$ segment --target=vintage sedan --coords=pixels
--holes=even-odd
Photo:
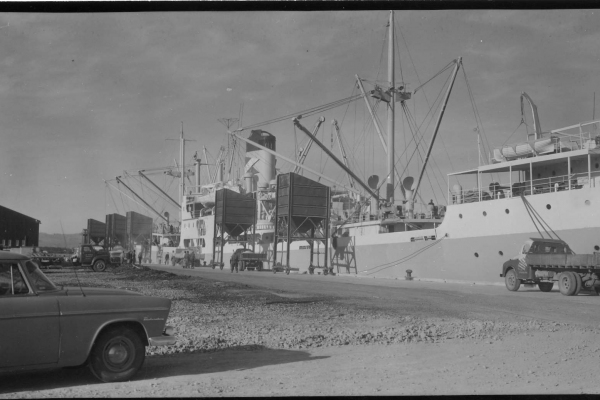
[[[165,326],[171,305],[170,299],[150,297],[130,291],[112,289],[56,286],[28,257],[14,253],[0,251],[0,371],[6,371],[58,367],[72,367],[87,364],[95,376],[103,382],[125,381],[131,379],[143,364],[145,357],[145,346],[156,346],[173,345],[176,341],[172,327]]]

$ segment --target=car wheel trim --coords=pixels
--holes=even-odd
[[[128,369],[132,364],[134,360],[132,356],[132,350],[134,347],[133,343],[126,337],[116,337],[107,343],[104,349],[103,356],[107,368],[114,372],[120,372]]]

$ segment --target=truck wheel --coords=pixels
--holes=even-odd
[[[104,272],[106,269],[106,263],[102,260],[97,260],[93,265],[93,270],[96,272]]]
[[[561,294],[568,296],[572,296],[575,292],[577,288],[577,281],[575,276],[571,271],[566,271],[561,274],[559,281],[559,289]]]
[[[574,272],[571,272],[575,277],[577,285],[577,287],[573,295],[575,296],[579,294],[582,289],[583,285],[581,277],[578,273]]]
[[[539,281],[538,286],[541,292],[550,292],[552,289],[554,285],[554,282],[540,282]]]
[[[510,291],[516,291],[520,288],[521,282],[517,277],[515,270],[511,268],[511,269],[507,270],[505,276],[505,282],[506,288]]]
[[[141,367],[145,358],[145,348],[142,340],[137,333],[130,329],[125,327],[115,327],[101,334],[97,339],[91,352],[89,365],[92,372],[98,379],[104,382],[117,382],[130,380]]]

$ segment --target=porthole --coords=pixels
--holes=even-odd
[[[503,252],[501,251],[500,251],[497,253],[501,256],[503,256]]]
[[[510,213],[509,209],[505,209],[505,213],[508,214]]]
[[[600,251],[600,246],[596,245],[595,247],[594,245],[594,250],[596,251]]]
[[[549,204],[547,204],[546,207],[549,211],[551,209],[551,205]]]
[[[597,163],[595,163],[595,168],[598,169],[600,165]]]
[[[479,255],[477,252],[475,253],[474,254],[475,257],[479,257]]]
[[[552,176],[555,176],[556,174],[556,172],[554,171],[552,171]]]
[[[487,216],[487,212],[485,210],[483,213],[483,216]]]
[[[589,206],[591,204],[589,200],[586,200],[585,203],[585,205]]]
[[[463,216],[462,214],[461,214],[459,214],[459,218],[461,218],[462,220]]]

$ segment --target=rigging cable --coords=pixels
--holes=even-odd
[[[537,221],[542,229],[546,232],[550,239],[552,239],[552,234],[551,236],[550,231],[558,240],[562,240],[552,229],[549,225],[533,207],[529,201],[527,200],[523,194],[521,194],[521,198],[532,221],[537,230],[542,238],[544,238],[535,221]],[[533,213],[533,218],[532,216]],[[535,216],[535,220],[534,219]]]
[[[239,132],[267,125],[274,123],[283,121],[299,115],[305,117],[326,111],[331,109],[336,108],[361,98],[363,96],[358,94],[353,96],[341,99],[319,106],[307,109],[298,113],[289,114],[284,116],[265,121],[258,123],[246,126],[235,130],[235,132]]]
[[[398,31],[399,31],[406,48],[408,55],[418,80],[421,85],[419,86],[421,87],[425,86],[421,82],[417,69],[411,55],[405,38],[399,26],[398,27]],[[452,163],[452,159],[449,154],[442,136],[440,137],[444,150],[448,158],[452,170],[456,170]],[[430,105],[428,100],[425,92],[423,92],[424,97],[427,104]],[[457,177],[457,180],[460,184],[460,181]],[[416,102],[412,103],[417,107],[416,106]],[[464,64],[463,67],[464,69]]]
[[[422,248],[415,251],[414,252],[394,261],[382,264],[366,270],[360,272],[368,275],[379,272],[392,267],[398,266],[403,263],[408,261],[430,249],[436,245],[443,240],[447,236],[443,236],[440,238],[435,240],[431,243]]]

